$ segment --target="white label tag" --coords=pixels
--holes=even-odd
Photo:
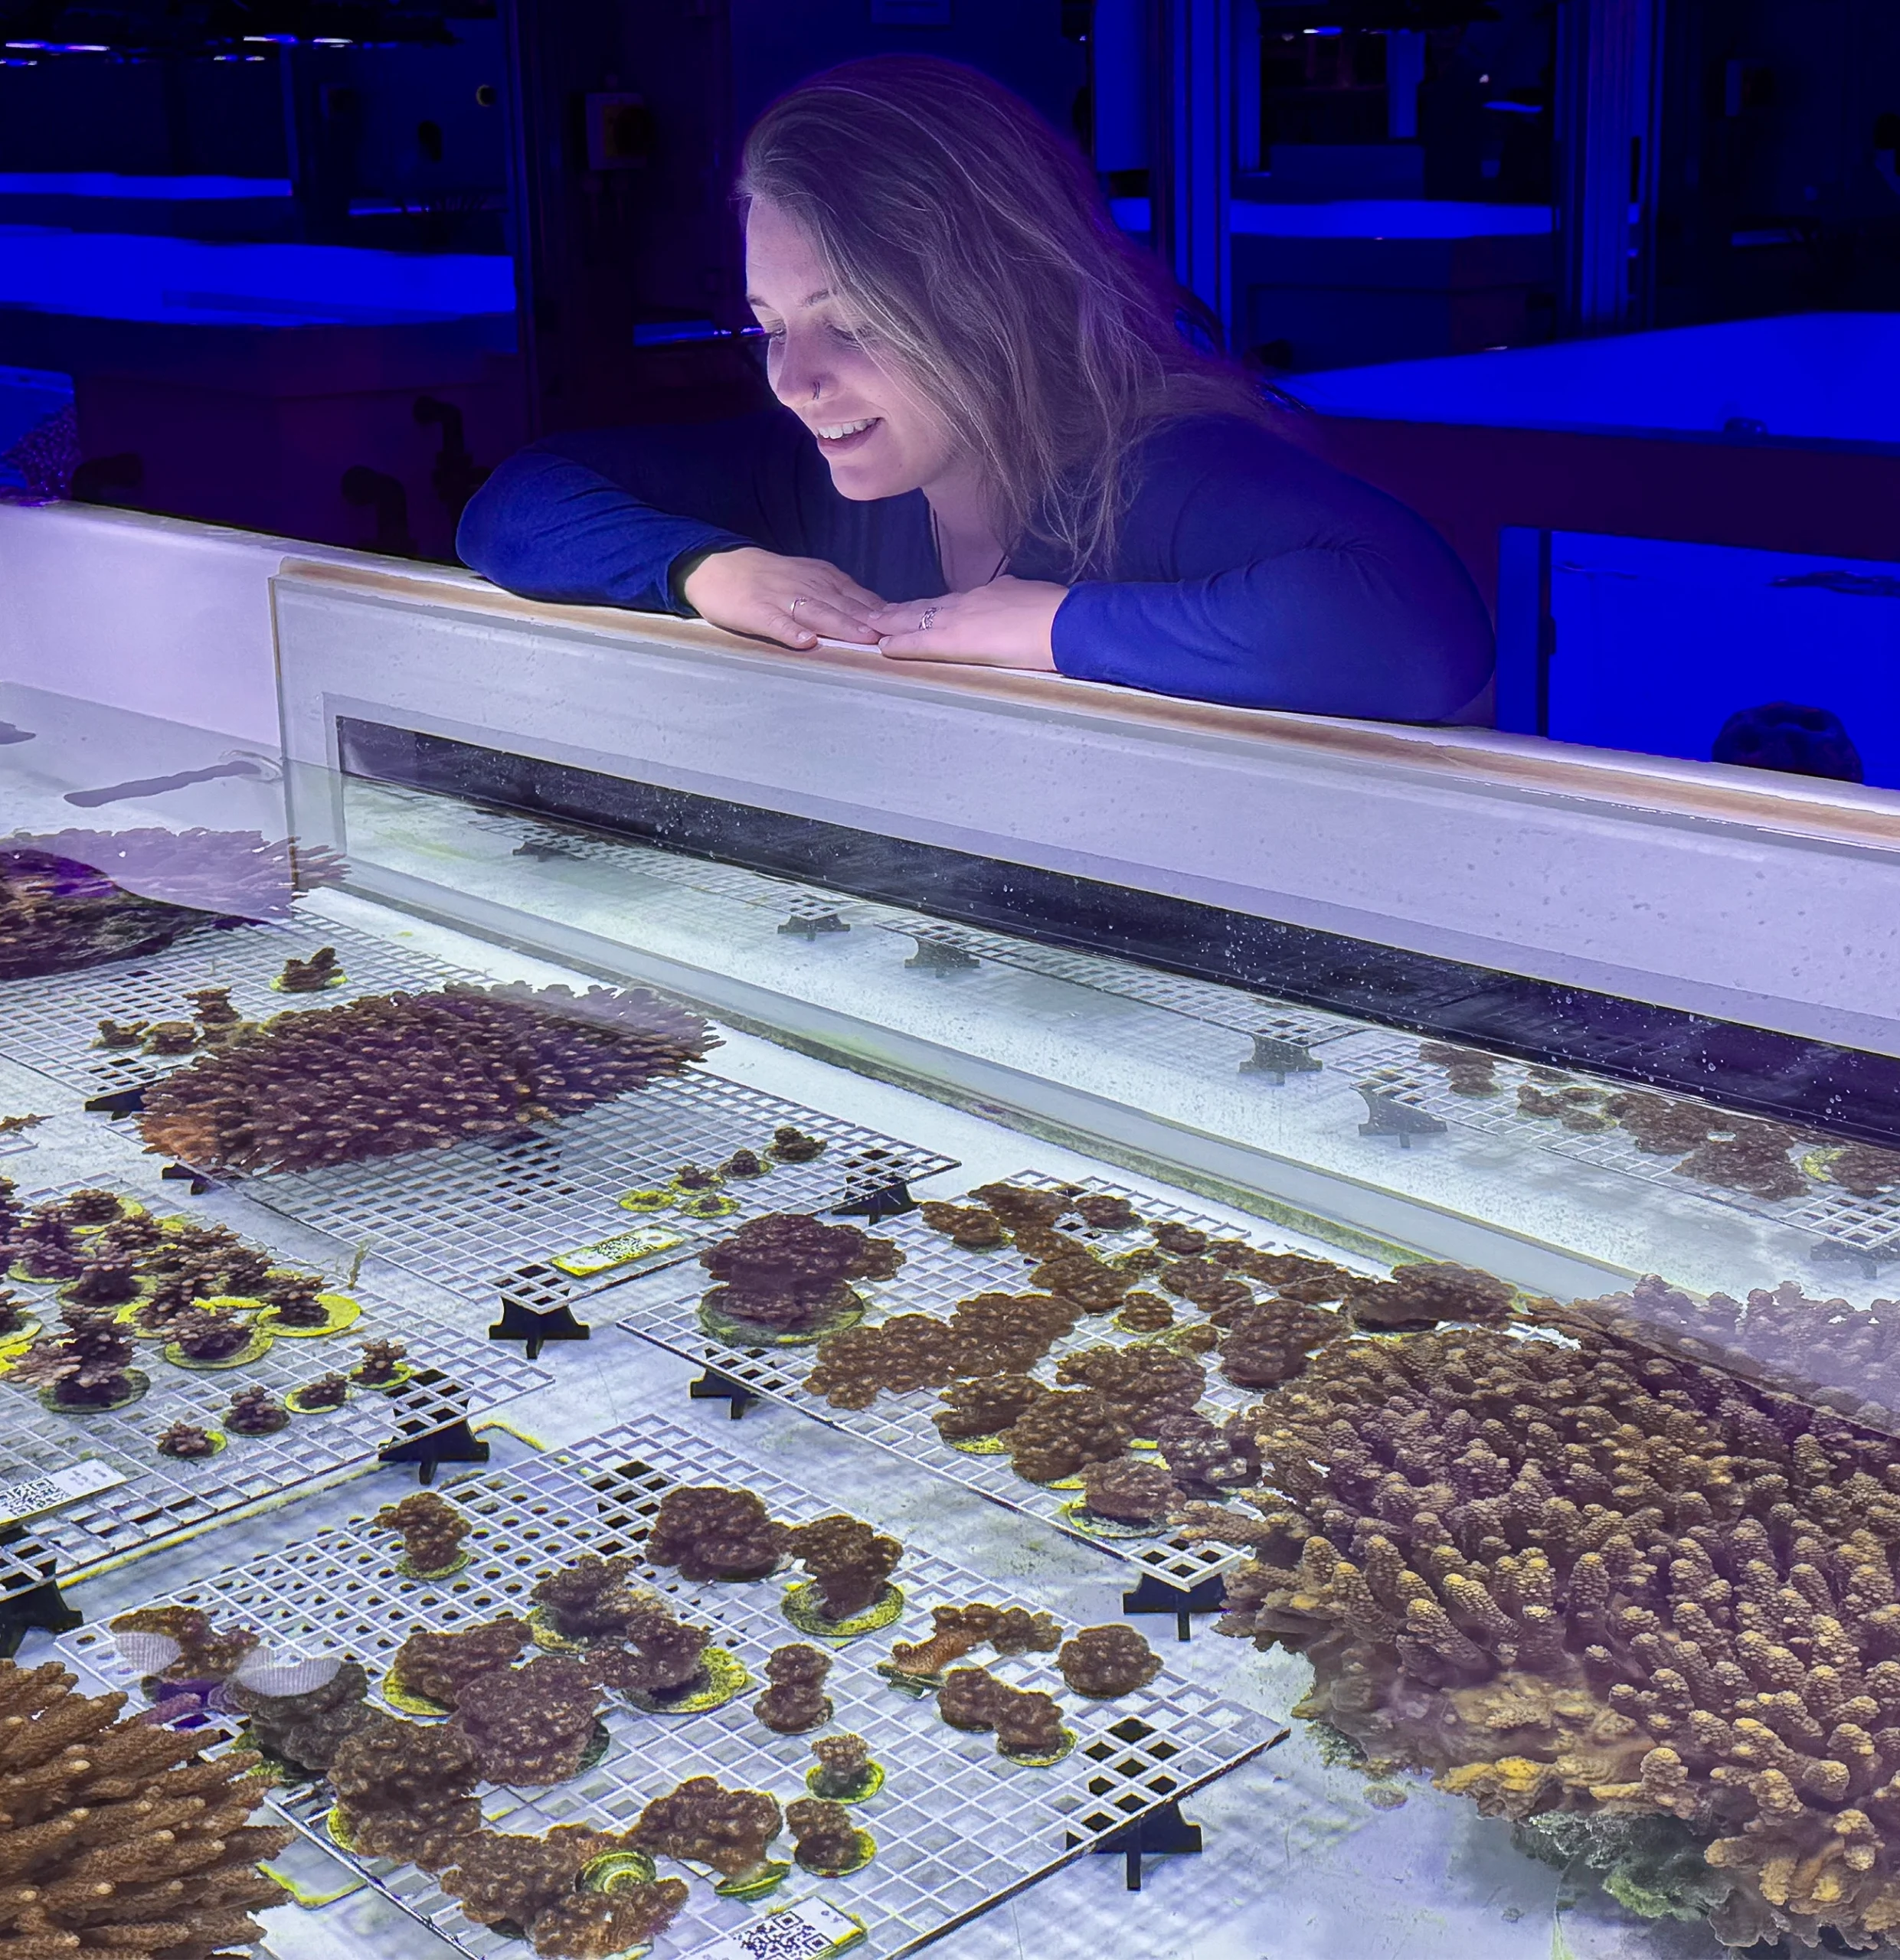
[[[684,1960],[819,1960],[819,1956],[841,1950],[862,1937],[865,1929],[859,1922],[820,1900],[813,1899],[775,1913],[755,1925],[690,1950]]]
[[[126,1482],[126,1476],[100,1459],[86,1459],[49,1475],[0,1488],[0,1521],[13,1522],[53,1510]]]

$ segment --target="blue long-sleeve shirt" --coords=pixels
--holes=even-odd
[[[1053,654],[1063,675],[1212,702],[1395,720],[1441,720],[1470,704],[1490,676],[1493,641],[1484,605],[1459,560],[1431,527],[1404,505],[1237,416],[1200,414],[1160,425],[1140,444],[1111,577],[1074,583],[1055,617]],[[506,589],[537,599],[688,615],[672,585],[675,561],[711,547],[747,545],[829,561],[889,603],[937,596],[946,590],[921,492],[866,502],[839,495],[812,437],[790,411],[773,410],[718,423],[643,426],[562,435],[520,452],[499,466],[466,508],[456,542],[463,561]],[[1048,549],[1032,544],[1012,557],[1015,576],[1068,583]]]

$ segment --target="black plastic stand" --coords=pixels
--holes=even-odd
[[[165,1165],[159,1173],[162,1180],[187,1182],[190,1196],[201,1196],[211,1187],[211,1181],[187,1165],[175,1163]]]
[[[87,1099],[83,1106],[87,1112],[103,1113],[116,1120],[140,1112],[147,1085],[140,1084],[106,1093]]]
[[[689,1398],[697,1400],[726,1400],[729,1405],[729,1419],[737,1421],[762,1398],[728,1375],[709,1367],[689,1385]]]
[[[1306,1047],[1300,1044],[1265,1034],[1253,1035],[1254,1050],[1251,1057],[1239,1065],[1239,1073],[1269,1074],[1275,1086],[1284,1086],[1288,1074],[1320,1072],[1323,1064],[1314,1059]]]
[[[414,1465],[417,1469],[419,1482],[425,1487],[433,1481],[437,1468],[441,1463],[484,1463],[490,1459],[489,1444],[474,1435],[466,1411],[466,1396],[437,1370],[423,1370],[411,1378],[411,1387],[433,1391],[428,1418],[419,1410],[406,1417],[398,1414],[397,1426],[404,1433],[396,1440],[383,1446],[378,1452],[378,1463],[391,1466]],[[462,1413],[453,1413],[459,1403]]]
[[[831,1216],[842,1217],[861,1217],[871,1225],[917,1210],[917,1202],[908,1191],[907,1184],[903,1179],[895,1179],[872,1188],[832,1208]]]
[[[958,945],[930,936],[912,934],[917,950],[902,963],[907,969],[937,976],[973,970],[981,964],[979,959]]]
[[[54,1635],[69,1632],[83,1624],[83,1615],[66,1601],[59,1589],[54,1556],[37,1544],[24,1526],[16,1524],[0,1529],[0,1546],[31,1548],[15,1552],[15,1558],[43,1574],[39,1582],[0,1600],[0,1658],[10,1658],[15,1654],[28,1632],[38,1629]]]
[[[1447,1125],[1424,1109],[1372,1087],[1362,1085],[1359,1089],[1367,1106],[1369,1120],[1358,1126],[1362,1136],[1396,1135],[1401,1148],[1409,1148],[1412,1136],[1445,1134]]]
[[[545,1309],[531,1308],[516,1298],[504,1296],[501,1319],[490,1325],[487,1336],[491,1341],[518,1341],[525,1344],[525,1352],[528,1361],[537,1358],[544,1344],[549,1341],[586,1341],[590,1338],[591,1327],[576,1319],[570,1306],[564,1303]]]
[[[776,929],[779,934],[812,941],[819,936],[849,932],[849,926],[833,911],[819,913],[794,912]]]
[[[1203,1849],[1202,1828],[1182,1818],[1177,1802],[1172,1801],[1133,1820],[1093,1845],[1091,1855],[1122,1855],[1125,1860],[1126,1889],[1131,1893],[1142,1890],[1142,1858],[1146,1855],[1198,1855]]]
[[[1124,1593],[1121,1608],[1126,1615],[1171,1614],[1176,1620],[1178,1642],[1189,1642],[1192,1631],[1192,1615],[1215,1613],[1224,1610],[1224,1580],[1218,1576],[1209,1577],[1184,1590],[1164,1583],[1152,1573],[1144,1573],[1135,1588]]]

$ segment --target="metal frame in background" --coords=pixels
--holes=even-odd
[[[666,1960],[791,1905],[818,1897],[862,1922],[878,1953],[896,1955],[937,1938],[1061,1867],[1104,1847],[1270,1747],[1286,1732],[1166,1668],[1151,1686],[1111,1703],[1084,1703],[1069,1694],[1047,1655],[992,1661],[1000,1677],[1058,1695],[1078,1745],[1061,1763],[1035,1770],[1000,1759],[989,1737],[957,1732],[874,1672],[892,1638],[921,1635],[932,1606],[995,1598],[996,1584],[930,1552],[909,1550],[895,1577],[906,1599],[903,1620],[882,1635],[832,1646],[833,1726],[864,1735],[887,1774],[884,1792],[854,1814],[878,1847],[871,1865],[846,1879],[819,1880],[796,1867],[780,1890],[754,1904],[717,1899],[695,1867],[688,1906],[655,1949]],[[662,1494],[675,1483],[743,1485],[786,1522],[806,1521],[830,1508],[810,1492],[661,1419],[611,1429],[512,1472],[478,1473],[448,1488],[474,1524],[469,1565],[440,1586],[401,1576],[392,1539],[359,1521],[289,1551],[227,1570],[171,1597],[257,1629],[273,1647],[354,1655],[378,1681],[401,1641],[418,1628],[463,1628],[501,1612],[522,1610],[538,1577],[583,1553],[636,1557]],[[649,1800],[695,1773],[789,1798],[803,1795],[809,1739],[773,1735],[751,1713],[751,1690],[722,1709],[688,1717],[642,1715],[619,1705],[607,1715],[610,1749],[597,1766],[570,1782],[541,1791],[489,1788],[484,1818],[499,1829],[533,1833],[579,1821],[625,1830]],[[766,1656],[797,1635],[780,1612],[781,1579],[746,1585],[689,1586],[671,1572],[643,1569],[684,1618],[707,1625],[760,1685]],[[407,1865],[348,1858],[385,1896],[475,1960],[520,1950],[518,1942],[467,1920],[432,1878]],[[89,1628],[60,1641],[60,1657],[84,1675],[114,1687],[136,1687],[106,1632]],[[280,1790],[270,1800],[287,1821],[334,1855],[325,1827],[329,1798],[309,1786]]]
[[[943,1441],[930,1419],[936,1390],[881,1395],[868,1410],[838,1410],[802,1386],[816,1354],[813,1348],[741,1349],[707,1334],[697,1318],[699,1288],[666,1292],[636,1306],[620,1321],[620,1328],[701,1365],[720,1381],[788,1405],[805,1416],[862,1439],[993,1502],[1059,1530],[1185,1599],[1245,1557],[1233,1547],[1193,1544],[1177,1534],[1120,1538],[1088,1530],[1066,1511],[1080,1493],[1030,1484],[1016,1475],[1006,1455],[959,1451]],[[876,1228],[903,1246],[907,1263],[892,1281],[855,1284],[879,1318],[908,1312],[947,1315],[959,1300],[989,1290],[1015,1291],[1027,1282],[1020,1255],[1009,1246],[989,1252],[967,1252],[914,1218],[899,1218]],[[1185,1223],[1220,1237],[1232,1234],[1228,1224],[1184,1207],[1092,1178],[1081,1181],[1081,1190],[1128,1197],[1145,1218]],[[1140,1338],[1091,1315],[1032,1372],[1053,1386],[1055,1365],[1064,1355],[1091,1346],[1131,1346]],[[1221,1418],[1236,1415],[1258,1400],[1257,1393],[1235,1388],[1210,1369],[1204,1401]],[[1140,1233],[1110,1233],[1081,1227],[1074,1233],[1115,1251],[1149,1243]],[[1053,1189],[1057,1181],[1028,1171],[1009,1181]],[[1297,1248],[1332,1259],[1341,1256],[1335,1247]]]

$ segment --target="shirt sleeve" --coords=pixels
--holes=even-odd
[[[511,457],[494,472],[465,508],[456,541],[463,562],[505,589],[538,600],[613,605],[643,611],[691,614],[672,589],[672,567],[686,554],[753,544],[795,555],[808,550],[806,517],[816,485],[809,484],[795,429],[782,413],[767,413],[712,423],[666,425],[587,432],[554,438]]]
[[[1070,676],[1227,704],[1392,720],[1434,721],[1455,714],[1480,692],[1493,669],[1492,634],[1486,609],[1461,563],[1425,521],[1395,500],[1242,423],[1199,423],[1176,431],[1155,446],[1125,523],[1122,570],[1136,575],[1074,585],[1056,615],[1052,643],[1058,671]]]

